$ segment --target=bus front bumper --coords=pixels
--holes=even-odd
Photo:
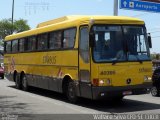
[[[135,85],[126,86],[118,87],[109,86],[105,87],[107,86],[103,87],[94,87],[93,85],[92,90],[92,98],[96,100],[96,99],[100,99],[111,98],[120,97],[128,95],[135,95],[146,94],[150,92],[150,88],[152,87],[152,83],[143,83],[145,84]]]

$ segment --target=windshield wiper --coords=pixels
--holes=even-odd
[[[138,62],[142,64],[143,62],[141,59],[140,60],[138,56],[133,54],[133,55],[137,60]],[[129,59],[129,54],[128,57]]]
[[[113,61],[112,59],[112,65],[115,65],[118,61],[118,59],[116,57]]]
[[[134,55],[137,59],[138,62],[142,64],[143,63],[142,59],[141,61],[137,55]]]
[[[115,65],[118,61],[119,60],[125,59],[124,58],[124,56],[125,54],[123,50],[119,50],[121,51],[118,51],[115,57],[112,61],[112,65]]]
[[[122,59],[119,57],[115,57],[112,61],[112,65],[115,65],[118,61],[118,60]]]

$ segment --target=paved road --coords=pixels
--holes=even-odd
[[[25,92],[20,90],[15,89],[14,84],[14,83],[7,80],[0,80],[0,113],[19,114],[98,114],[103,113],[107,114],[122,113],[132,113],[137,114],[141,113],[143,114],[152,113],[156,114],[160,113],[160,97],[153,97],[149,94],[145,95],[131,96],[126,96],[123,101],[117,103],[113,102],[105,101],[102,102],[98,101],[93,101],[86,99],[81,99],[79,103],[75,105],[73,104],[68,103],[64,96],[61,94],[45,90],[38,89],[32,88],[33,89],[29,92]]]

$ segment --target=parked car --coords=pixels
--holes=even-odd
[[[0,65],[0,76],[3,80],[4,78],[4,67],[2,62]]]
[[[151,92],[152,96],[160,96],[160,67],[156,68],[156,69],[153,73],[152,79],[153,81],[153,87],[151,88]]]

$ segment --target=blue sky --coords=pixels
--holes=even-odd
[[[62,16],[69,15],[109,15],[109,16],[113,15],[113,4],[114,0],[15,0],[15,4],[14,19],[17,19],[22,18],[28,20],[28,24],[32,27],[30,28],[35,28],[38,23],[57,18]],[[119,16],[127,16],[136,17],[144,20],[149,33],[150,32],[151,32],[152,38],[153,47],[150,52],[153,52],[160,53],[160,13],[142,12],[129,10],[119,9]],[[12,0],[0,0],[0,20],[6,18],[11,18],[12,10]]]

